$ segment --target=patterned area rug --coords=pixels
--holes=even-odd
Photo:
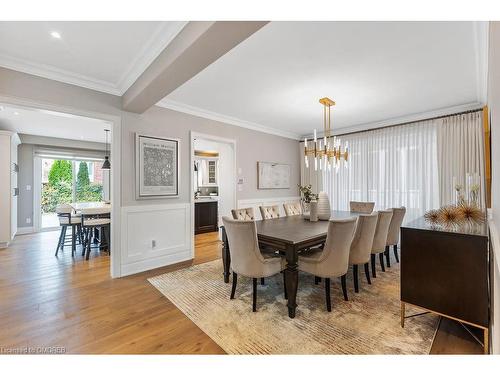
[[[283,292],[282,274],[267,279],[264,286],[258,285],[257,313],[252,312],[252,292],[251,279],[239,277],[235,300],[229,300],[231,285],[223,282],[222,261],[218,260],[150,278],[149,282],[171,301],[189,318],[229,354],[429,354],[439,318],[430,314],[406,321],[404,329],[400,327],[399,278],[399,264],[394,264],[384,273],[377,267],[377,278],[372,280],[372,286],[367,283],[362,269],[360,273],[360,294],[354,294],[351,269],[348,275],[348,284],[349,301],[344,301],[339,280],[332,281],[332,312],[328,313],[325,306],[324,283],[314,286],[314,276],[300,273],[297,301],[298,305],[296,319],[289,319]],[[407,307],[407,314],[421,312]]]

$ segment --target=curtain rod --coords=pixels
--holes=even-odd
[[[471,113],[483,111],[484,107],[482,108],[464,111],[456,113],[444,115],[437,116],[435,117],[418,120],[411,121],[390,125],[386,126],[382,126],[374,128],[343,133],[339,134],[335,134],[335,136],[342,136],[373,131],[377,130],[390,128],[407,125],[419,122],[428,121],[449,117],[461,115]],[[304,142],[304,140],[300,140],[299,142]],[[322,137],[317,137],[320,138]]]

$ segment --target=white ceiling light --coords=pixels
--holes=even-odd
[[[60,33],[56,31],[53,31],[49,34],[55,39],[61,39],[61,35]]]
[[[15,111],[14,114],[15,115],[17,116],[18,114],[19,116],[19,112]]]

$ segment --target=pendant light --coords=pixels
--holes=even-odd
[[[108,170],[110,170],[110,164],[108,150],[108,134],[109,130],[107,129],[105,129],[105,159],[102,165],[101,169]]]

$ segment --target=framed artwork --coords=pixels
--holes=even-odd
[[[286,164],[269,162],[258,162],[258,189],[286,189],[290,188],[290,165]]]
[[[177,139],[169,139],[144,135],[136,134],[136,199],[170,197],[177,197],[179,194],[179,169],[180,141]]]

